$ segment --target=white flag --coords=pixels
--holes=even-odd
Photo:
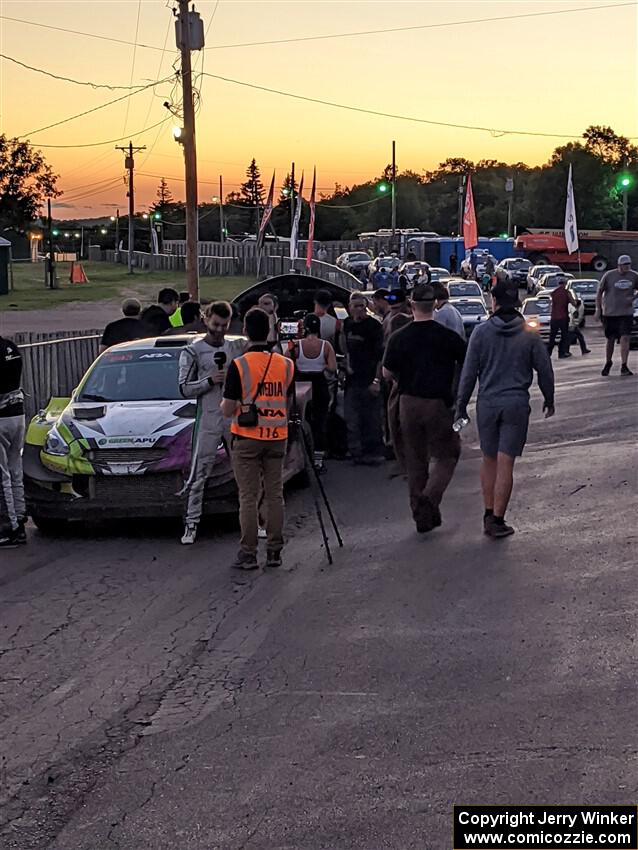
[[[579,250],[578,236],[574,196],[572,178],[572,166],[570,163],[568,179],[564,231],[567,250],[569,254]]]
[[[291,233],[290,242],[290,257],[293,262],[297,257],[297,246],[301,213],[303,201],[302,195],[303,191],[304,176],[303,171],[300,183],[299,189]]]

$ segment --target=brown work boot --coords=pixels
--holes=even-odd
[[[282,565],[282,561],[281,550],[269,549],[268,548],[267,553],[266,568],[277,568]]]
[[[256,554],[240,550],[231,566],[232,568],[242,570],[254,570],[258,569],[258,564]]]

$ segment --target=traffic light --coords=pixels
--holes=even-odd
[[[387,182],[382,182],[377,185],[377,191],[381,193],[386,193],[389,189],[390,188]]]
[[[630,190],[634,183],[634,177],[630,173],[624,172],[619,175],[617,179],[617,189],[624,192]]]

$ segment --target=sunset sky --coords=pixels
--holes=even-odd
[[[588,124],[607,124],[623,135],[638,137],[638,4],[620,0],[527,0],[504,2],[422,0],[418,2],[254,2],[202,0],[195,4],[208,30],[206,51],[193,54],[194,69],[296,94],[399,115],[499,129],[579,136]],[[223,173],[225,193],[238,188],[251,157],[256,157],[266,183],[275,167],[279,185],[294,159],[298,172],[317,166],[318,185],[329,192],[336,182],[350,185],[377,176],[390,159],[391,141],[396,138],[398,169],[429,170],[449,156],[543,163],[563,139],[448,128],[364,114],[297,100],[206,77],[198,79],[201,101],[197,122],[200,200],[211,200]],[[122,154],[113,148],[129,139],[148,148],[136,157],[138,211],[152,204],[160,177],[165,176],[175,197],[183,198],[183,160],[170,129],[177,123],[161,104],[172,97],[169,82],[81,118],[35,133],[39,129],[124,95],[125,91],[96,90],[51,78],[0,59],[1,126],[6,135],[30,138],[60,175],[65,196],[57,200],[54,215],[59,218],[104,216],[126,207]],[[166,0],[117,0],[90,2],[0,0],[1,53],[61,76],[117,86],[144,84],[170,75],[176,56],[172,14]],[[229,47],[234,44],[420,26],[430,28],[275,44]],[[81,35],[9,21],[7,16],[85,33]],[[49,148],[45,146],[90,144],[121,137],[125,140],[94,147]],[[558,14],[505,20],[501,18],[541,12]],[[169,117],[163,125],[143,133],[138,132]],[[454,26],[434,26],[462,21],[476,21]]]

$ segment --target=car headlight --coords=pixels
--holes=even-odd
[[[535,329],[539,327],[539,321],[534,319],[531,319],[526,322],[528,328],[533,329]]]
[[[48,454],[59,456],[64,456],[68,455],[70,450],[67,442],[60,434],[55,425],[53,426],[48,433],[44,445],[44,451]]]

